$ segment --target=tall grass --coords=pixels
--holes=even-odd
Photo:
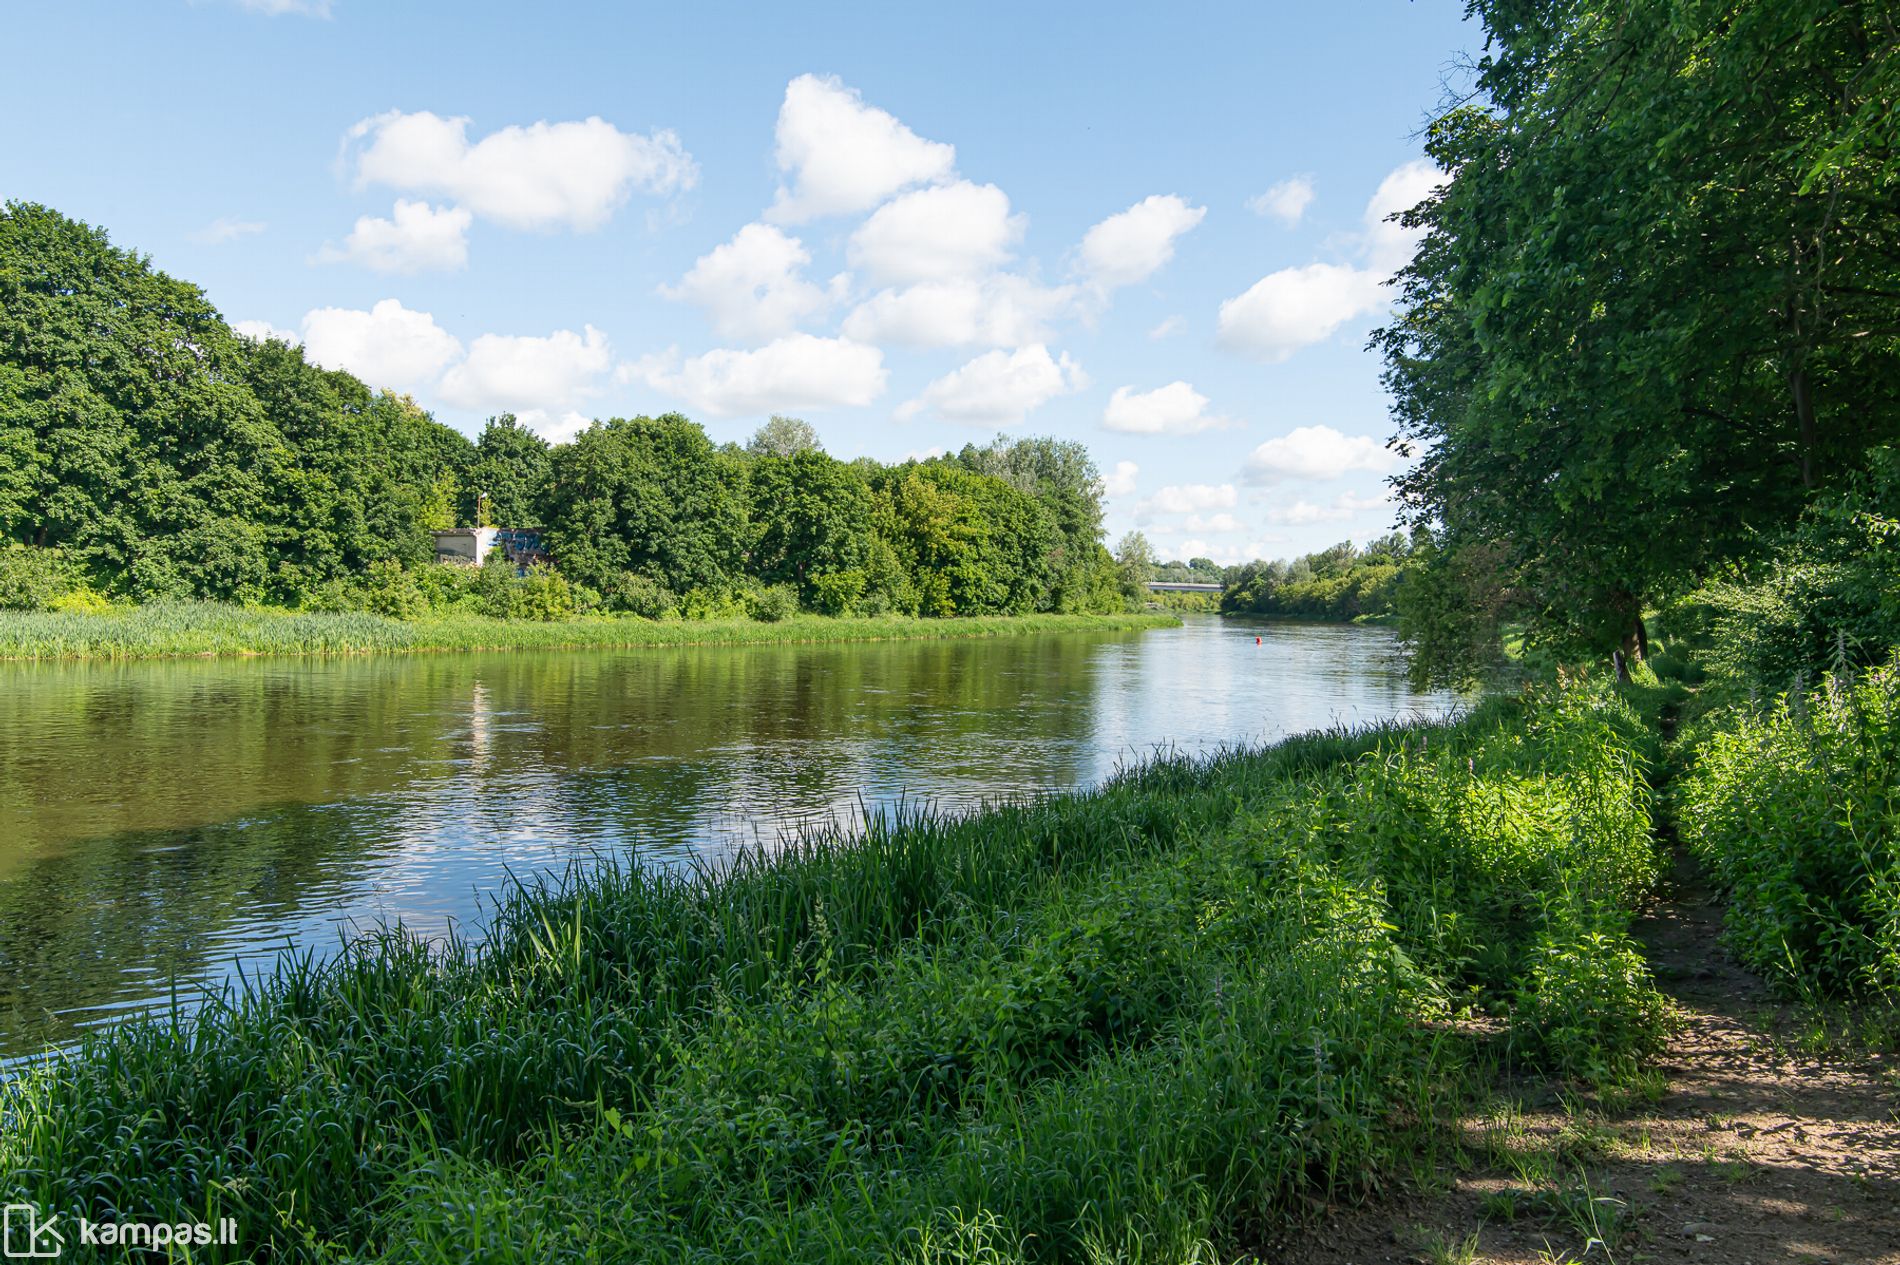
[[[1492,704],[1457,725],[1313,735],[1259,751],[1141,766],[1096,791],[951,818],[917,811],[691,875],[626,867],[523,886],[505,895],[480,943],[432,948],[394,931],[366,938],[329,964],[300,961],[190,1017],[113,1029],[8,1086],[0,1158],[5,1194],[77,1214],[239,1218],[249,1253],[267,1259],[527,1260],[1184,1260],[1239,1250],[1309,1197],[1347,1196],[1410,1164],[1476,1053],[1433,1019],[1472,1003],[1510,1020],[1512,1058],[1585,1075],[1639,1054],[1655,1036],[1654,996],[1624,937],[1629,905],[1653,873],[1635,719],[1613,697],[1574,690]]]
[[[213,602],[170,602],[85,613],[0,610],[0,659],[131,659],[160,657],[377,653],[434,650],[490,650],[683,646],[980,637],[1061,631],[1124,630],[1172,626],[1180,621],[1166,614],[995,616],[943,619],[800,616],[772,622],[737,619],[709,621],[656,621],[629,617],[595,616],[548,622],[496,619],[461,612],[403,620],[362,612],[310,612],[247,607]]]
[[[1889,665],[1858,676],[1832,676],[1815,689],[1793,691],[1765,707],[1738,706],[1711,718],[1678,794],[1679,829],[1728,894],[1727,937],[1741,960],[1796,995],[1900,997],[1900,671]]]

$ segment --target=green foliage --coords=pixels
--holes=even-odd
[[[1427,152],[1447,174],[1439,191],[1404,218],[1425,236],[1400,279],[1399,315],[1378,336],[1404,444],[1421,458],[1396,484],[1414,522],[1435,528],[1448,555],[1483,548],[1466,575],[1495,575],[1506,619],[1525,624],[1531,641],[1567,653],[1602,654],[1634,637],[1642,609],[1691,587],[1795,521],[1811,498],[1846,481],[1900,418],[1900,260],[1890,239],[1900,136],[1871,120],[1891,116],[1900,75],[1890,15],[1874,7],[1809,0],[1748,6],[1679,0],[1616,8],[1557,0],[1475,0],[1488,37],[1475,99],[1456,106],[1430,125]]]
[[[488,420],[475,446],[473,460],[461,482],[460,522],[480,526],[497,525],[511,527],[535,526],[541,523],[541,500],[545,492],[550,468],[550,445],[519,422],[512,413]]]
[[[1362,549],[1347,541],[1291,562],[1249,563],[1228,574],[1219,605],[1222,611],[1337,622],[1389,618],[1393,613],[1402,575],[1406,574],[1412,546],[1403,535],[1393,534]]]
[[[0,548],[0,609],[21,610],[51,610],[56,601],[81,585],[79,570],[58,550],[9,545]]]
[[[606,587],[623,571],[646,574],[678,593],[697,588],[724,588],[740,575],[745,521],[744,472],[735,459],[717,450],[699,427],[676,413],[656,418],[613,419],[595,423],[552,454],[545,532],[549,548],[568,575],[597,589]]]
[[[1704,656],[1712,667],[1763,693],[1798,690],[1797,679],[1813,682],[1828,668],[1867,667],[1879,662],[1900,640],[1900,451],[1885,447],[1870,454],[1869,468],[1842,492],[1818,498],[1763,563],[1733,579],[1706,587],[1697,597],[1710,614],[1710,644]]]
[[[791,618],[800,612],[797,590],[786,584],[756,587],[747,591],[744,598],[745,611],[749,617],[763,622],[774,623]]]
[[[1680,784],[1678,818],[1682,836],[1729,894],[1727,936],[1739,959],[1794,993],[1900,995],[1900,674],[1890,665],[1854,678],[1832,675],[1816,689],[1793,691],[1763,710],[1738,707],[1707,722],[1715,728],[1697,747],[1694,767]]]
[[[607,609],[649,620],[663,620],[678,617],[678,600],[672,592],[651,578],[624,571],[610,583],[602,596]]]

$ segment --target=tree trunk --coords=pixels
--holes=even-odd
[[[1815,486],[1814,451],[1817,435],[1817,425],[1810,384],[1804,367],[1794,370],[1790,376],[1790,385],[1799,428],[1800,465],[1803,488],[1812,490]]]

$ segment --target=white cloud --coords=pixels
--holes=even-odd
[[[1285,435],[1267,440],[1255,448],[1246,461],[1245,476],[1249,483],[1272,484],[1288,478],[1324,480],[1337,478],[1351,471],[1385,472],[1394,469],[1401,459],[1383,444],[1370,436],[1348,436],[1327,425],[1299,427]]]
[[[328,19],[331,15],[332,0],[235,0],[239,7],[247,11],[261,13],[268,16],[299,15]]]
[[[1016,275],[998,274],[978,281],[968,280],[923,283],[905,288],[882,290],[855,308],[845,320],[842,333],[857,340],[928,348],[973,345],[1015,347],[1048,340],[1053,322],[1073,312],[1078,294],[1073,286],[1045,287]]]
[[[822,338],[800,333],[782,337],[756,350],[716,349],[677,364],[671,356],[646,359],[623,368],[622,374],[684,399],[692,408],[718,417],[825,407],[867,405],[884,391],[887,377],[880,349],[843,338]]]
[[[396,299],[384,299],[367,311],[329,307],[311,310],[302,321],[303,341],[310,359],[327,367],[347,369],[373,387],[412,392],[428,387],[447,366],[462,356],[462,345],[454,336],[437,326],[431,314],[407,309]]]
[[[1260,216],[1278,219],[1289,228],[1297,226],[1316,194],[1312,176],[1303,174],[1280,181],[1261,194],[1249,199],[1246,204],[1249,210]]]
[[[1265,515],[1269,522],[1287,525],[1304,525],[1346,521],[1366,512],[1383,508],[1391,504],[1388,496],[1360,497],[1347,492],[1339,494],[1330,505],[1321,505],[1301,499],[1289,505],[1270,508]]]
[[[1138,283],[1150,277],[1173,258],[1175,239],[1198,225],[1207,213],[1205,207],[1192,207],[1178,195],[1151,195],[1127,210],[1111,216],[1090,228],[1081,241],[1079,267],[1096,285],[1104,289]]]
[[[1423,199],[1444,177],[1431,163],[1420,160],[1403,165],[1387,175],[1369,201],[1363,216],[1363,230],[1351,240],[1360,264],[1312,263],[1271,273],[1238,296],[1220,304],[1217,336],[1225,347],[1267,362],[1283,361],[1299,349],[1326,340],[1346,323],[1384,308],[1389,293],[1384,282],[1411,257],[1419,234],[1385,222],[1386,217]]]
[[[1138,523],[1150,522],[1157,514],[1183,514],[1214,510],[1233,509],[1237,504],[1237,491],[1233,484],[1212,485],[1202,484],[1165,486],[1136,504],[1135,513]]]
[[[190,234],[190,240],[200,244],[213,245],[222,244],[246,236],[262,233],[268,227],[264,222],[243,220],[233,217],[220,217],[205,227]]]
[[[1172,555],[1176,560],[1185,561],[1197,557],[1204,557],[1222,566],[1232,566],[1262,558],[1272,543],[1284,540],[1282,536],[1269,534],[1237,547],[1214,544],[1199,538],[1182,541]]]
[[[1102,479],[1104,495],[1111,497],[1120,497],[1130,495],[1135,491],[1139,467],[1135,462],[1123,460],[1117,462],[1114,468]]]
[[[566,409],[593,394],[613,364],[606,334],[589,325],[580,333],[563,329],[544,337],[485,334],[472,341],[466,359],[446,371],[440,383],[440,396],[452,405],[473,410],[528,412]]]
[[[1409,210],[1430,195],[1445,179],[1445,174],[1427,160],[1414,160],[1388,174],[1369,201],[1364,214],[1366,229],[1366,252],[1370,267],[1388,276],[1408,263],[1422,233],[1386,221],[1392,215]]]
[[[997,187],[961,181],[904,194],[882,205],[852,236],[849,247],[850,263],[883,283],[929,282],[980,276],[1004,265],[1025,230],[1026,217],[1010,214],[1008,197]]]
[[[468,256],[467,233],[473,218],[469,210],[458,207],[432,208],[427,202],[397,199],[391,219],[367,216],[359,217],[341,248],[326,245],[317,257],[320,262],[353,262],[379,272],[411,274],[429,270],[453,271],[466,266]]]
[[[356,187],[379,186],[443,196],[485,218],[519,229],[594,229],[602,226],[635,189],[662,196],[694,186],[698,168],[673,132],[659,129],[647,135],[624,132],[597,116],[585,120],[506,127],[472,143],[468,139],[469,118],[392,111],[359,121],[346,135],[346,149],[354,158]]]
[[[1067,353],[1053,358],[1045,345],[1037,343],[1010,352],[999,350],[988,352],[928,384],[920,396],[902,405],[896,412],[900,420],[911,418],[927,408],[943,419],[955,422],[1006,425],[1020,422],[1026,414],[1057,396],[1086,387],[1087,376]]]
[[[776,125],[776,156],[779,169],[790,177],[791,187],[781,186],[766,218],[791,224],[823,216],[866,211],[899,191],[920,184],[946,181],[954,175],[955,147],[921,138],[887,112],[865,104],[857,91],[844,86],[837,78],[804,74],[789,82]]]
[[[1185,321],[1183,317],[1177,314],[1168,316],[1158,323],[1148,332],[1148,336],[1151,340],[1160,341],[1181,332],[1185,327]]]
[[[899,459],[899,464],[911,461],[917,461],[921,462],[948,455],[948,450],[941,446],[934,446],[908,451]]]
[[[801,241],[768,224],[750,223],[741,228],[732,239],[700,257],[675,287],[659,287],[664,297],[693,304],[705,312],[715,331],[722,337],[750,340],[767,339],[792,332],[805,320],[819,314],[842,292],[845,278],[837,277],[829,291],[805,279],[801,271],[812,259]]]
[[[1132,386],[1119,387],[1113,393],[1104,413],[1105,429],[1129,433],[1186,435],[1230,425],[1228,418],[1207,412],[1208,399],[1185,381],[1176,381],[1148,392],[1136,392]]]
[[[516,411],[516,420],[552,443],[562,443],[570,441],[590,424],[593,419],[577,411],[569,410],[558,413],[545,409],[534,408]]]
[[[1381,307],[1385,300],[1384,277],[1376,271],[1345,265],[1314,263],[1303,267],[1283,269],[1267,275],[1239,296],[1221,303],[1218,318],[1219,340],[1230,348],[1269,362],[1283,361],[1301,348],[1324,341],[1347,322]]]
[[[301,342],[301,338],[296,332],[276,327],[264,320],[247,319],[231,322],[232,330],[242,336],[259,342],[276,339],[295,345]]]

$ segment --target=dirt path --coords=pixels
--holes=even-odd
[[[1610,1101],[1563,1102],[1554,1094],[1466,1122],[1467,1171],[1443,1174],[1439,1191],[1321,1221],[1267,1260],[1333,1265],[1595,1262],[1707,1262],[1713,1265],[1900,1265],[1900,1069],[1893,1060],[1841,1052],[1807,1056],[1783,1038],[1794,1016],[1774,1003],[1758,979],[1733,965],[1719,947],[1720,910],[1690,864],[1681,859],[1661,902],[1635,929],[1649,951],[1659,986],[1677,1003],[1682,1020],[1649,1085]]]

